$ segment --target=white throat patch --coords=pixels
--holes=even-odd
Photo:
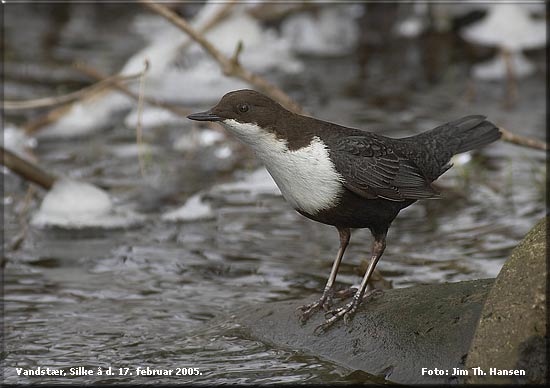
[[[313,215],[320,211],[335,206],[341,194],[343,178],[336,170],[330,159],[326,146],[319,137],[314,137],[310,145],[294,150],[289,150],[287,142],[278,138],[272,133],[262,130],[258,125],[243,123],[228,119],[221,122],[226,129],[254,150],[257,156],[264,164],[285,198],[294,208]]]

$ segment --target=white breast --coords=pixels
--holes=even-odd
[[[310,214],[315,214],[324,209],[334,206],[341,194],[343,177],[338,173],[330,159],[326,146],[319,137],[314,137],[312,142],[308,146],[295,150],[289,150],[286,141],[279,139],[272,133],[262,130],[259,126],[252,124],[243,124],[233,120],[223,120],[223,124],[226,129],[252,148],[258,157],[264,164],[287,201],[295,208]]]

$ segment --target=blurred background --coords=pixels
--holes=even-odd
[[[325,284],[339,240],[334,229],[302,218],[284,202],[276,186],[251,152],[216,126],[187,121],[185,114],[210,108],[228,91],[255,86],[223,74],[218,63],[186,34],[143,5],[123,3],[13,3],[4,4],[3,75],[4,86],[3,147],[42,169],[41,187],[3,167],[4,373],[5,383],[269,383],[352,383],[377,381],[372,377],[293,350],[276,349],[253,339],[227,316],[248,304],[306,297],[316,299]],[[189,22],[229,58],[241,42],[239,64],[278,86],[313,116],[392,137],[409,136],[469,114],[484,114],[494,123],[518,135],[545,140],[546,16],[545,4],[421,3],[191,3],[164,4]],[[401,212],[389,232],[387,250],[377,267],[385,280],[380,286],[397,287],[495,277],[514,246],[545,212],[545,152],[500,141],[454,159],[454,167],[437,181],[444,199],[421,201]],[[14,367],[37,368],[199,367],[203,375],[185,379],[173,377],[85,376],[73,378],[49,376],[18,377]],[[345,287],[360,283],[364,259],[370,256],[371,237],[368,230],[356,230],[336,281]],[[115,74],[133,78],[124,82],[87,88]],[[77,97],[68,103],[58,97],[77,91]],[[27,105],[14,102],[34,100]]]

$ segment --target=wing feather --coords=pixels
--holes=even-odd
[[[343,137],[337,141],[331,149],[331,156],[339,173],[343,176],[345,187],[357,194],[366,198],[382,198],[397,201],[435,197],[438,193],[431,187],[430,182],[415,164],[410,160],[396,153],[388,143],[369,133],[369,136],[351,136]]]

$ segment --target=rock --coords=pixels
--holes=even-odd
[[[546,219],[544,218],[534,227],[514,250],[500,272],[486,300],[466,363],[468,368],[479,367],[485,372],[485,376],[474,376],[470,374],[466,381],[475,384],[545,384],[548,362],[546,358],[547,340],[547,316],[546,303],[548,271],[546,264]],[[500,376],[490,375],[490,368],[501,370],[525,370],[526,376]]]
[[[363,303],[349,325],[340,322],[320,336],[313,334],[315,327],[323,322],[324,314],[319,312],[304,325],[300,325],[295,309],[299,306],[311,302],[312,298],[263,304],[244,308],[235,315],[235,319],[254,337],[278,347],[284,347],[303,351],[327,359],[351,369],[361,370],[397,383],[410,384],[429,383],[433,384],[448,383],[457,380],[452,376],[454,367],[463,368],[465,358],[477,324],[485,298],[493,283],[493,278],[464,282],[417,286],[409,288],[388,290],[382,295]],[[443,374],[437,375],[433,374],[436,367]],[[432,371],[432,375],[423,372],[423,368]]]

